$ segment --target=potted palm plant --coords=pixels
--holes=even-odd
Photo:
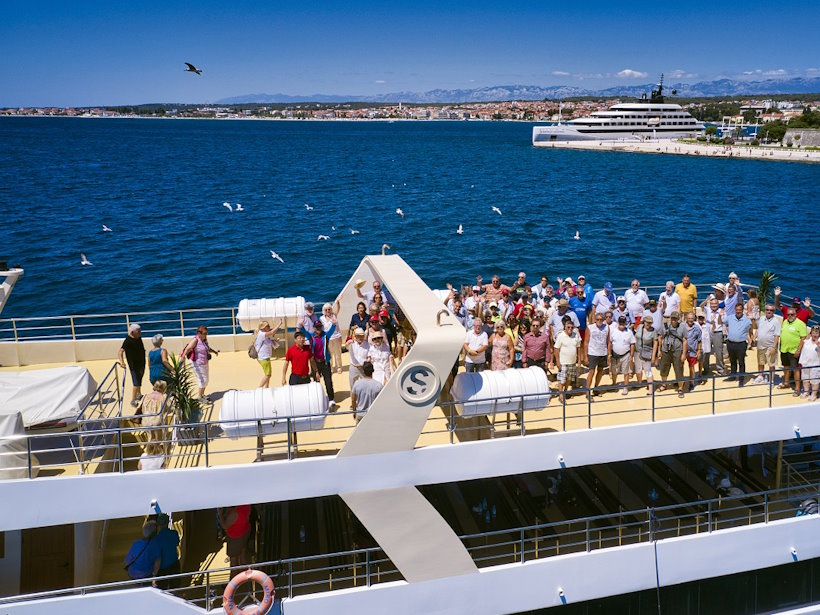
[[[778,276],[773,272],[766,270],[761,275],[758,290],[758,300],[761,307],[768,303],[771,295],[771,291]]]
[[[176,355],[168,353],[171,366],[167,374],[169,404],[174,411],[178,420],[177,439],[181,441],[189,441],[198,439],[200,430],[194,424],[201,420],[202,408],[197,396],[197,390],[195,385],[191,368],[189,364],[182,361]]]

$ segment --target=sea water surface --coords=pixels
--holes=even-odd
[[[805,164],[600,152],[534,149],[530,143],[532,124],[509,122],[395,122],[241,121],[44,118],[1,118],[0,127],[0,259],[26,268],[2,316],[16,317],[235,306],[241,299],[301,295],[314,300],[334,298],[365,254],[377,253],[386,242],[433,287],[472,282],[479,273],[487,280],[495,272],[510,284],[520,269],[530,278],[585,275],[595,289],[608,280],[625,287],[635,275],[646,285],[690,273],[695,284],[723,280],[734,269],[744,282],[755,283],[765,268],[779,273],[785,293],[820,297],[817,215],[820,167]],[[230,213],[222,204],[241,204],[246,211]],[[85,253],[94,266],[80,266],[80,253]],[[284,264],[271,259],[270,249],[283,256]]]

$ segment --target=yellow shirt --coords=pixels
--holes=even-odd
[[[686,289],[682,283],[678,283],[675,288],[675,292],[680,297],[681,301],[680,307],[682,318],[685,313],[695,310],[694,309],[697,299],[697,290],[695,285],[691,283]]]

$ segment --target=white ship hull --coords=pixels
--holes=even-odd
[[[610,141],[614,140],[627,141],[637,141],[667,139],[694,138],[699,134],[700,130],[682,130],[678,127],[655,127],[651,126],[639,127],[632,126],[619,128],[613,127],[597,127],[593,128],[576,126],[569,124],[550,126],[533,126],[532,140],[533,146],[544,146],[556,141]]]

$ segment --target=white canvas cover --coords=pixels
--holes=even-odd
[[[28,468],[27,449],[22,418],[20,413],[0,415],[0,480],[23,478],[28,478]],[[33,456],[32,461],[33,478],[37,473],[38,461]]]
[[[59,368],[14,372],[0,372],[0,415],[21,413],[25,427],[62,419],[75,419],[97,388],[97,384],[86,368],[79,366],[68,366]]]

